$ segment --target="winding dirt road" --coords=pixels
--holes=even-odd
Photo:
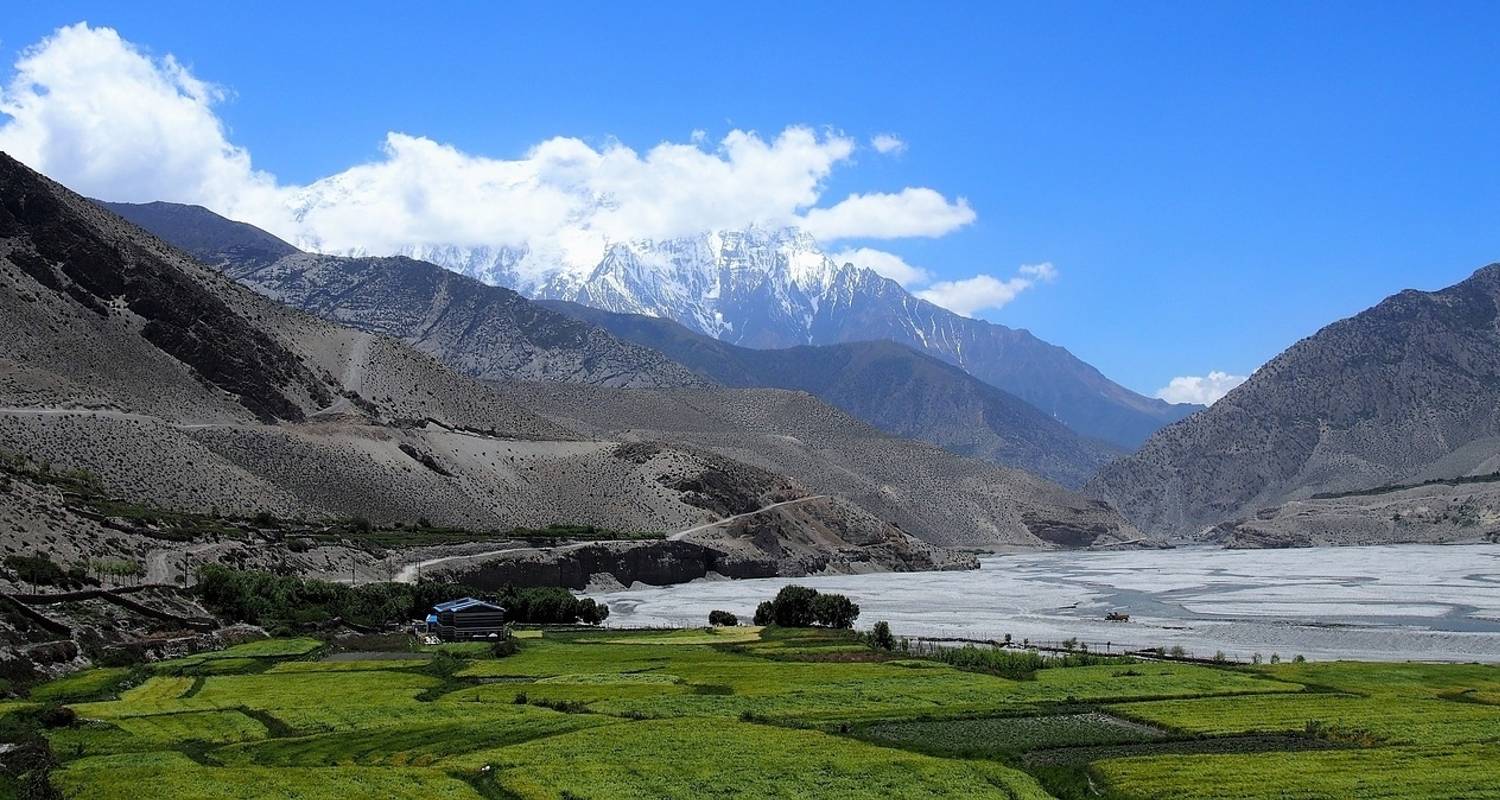
[[[422,570],[442,564],[458,561],[479,560],[512,553],[525,552],[544,552],[561,553],[595,544],[592,540],[551,547],[536,547],[530,546],[512,547],[476,553],[452,555],[406,564],[395,573],[394,582],[415,583]],[[826,498],[828,495],[812,495],[774,503],[752,511],[734,515],[679,531],[665,537],[665,541],[681,541],[691,534],[714,528],[778,508]]]
[[[795,505],[818,499],[826,499],[828,495],[812,495],[774,503],[752,511],[730,516],[716,521],[700,525],[677,532],[666,537],[666,541],[679,541],[694,533],[714,528],[748,517],[781,507]]]

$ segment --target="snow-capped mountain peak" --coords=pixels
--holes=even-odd
[[[834,262],[810,235],[798,229],[754,226],[663,240],[606,241],[585,237],[575,246],[533,246],[529,248],[425,246],[404,248],[402,254],[431,261],[490,283],[507,286],[533,298],[570,301],[605,310],[671,319],[695,331],[750,348],[771,348],[891,339],[948,362],[994,385],[1018,395],[1084,433],[1132,448],[1158,427],[1192,411],[1138,395],[1113,382],[1065,350],[1042,341],[1026,332],[956,314],[915,296],[871,269]]]

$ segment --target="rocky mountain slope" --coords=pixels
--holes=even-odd
[[[532,383],[500,386],[501,393],[513,402],[537,409],[556,423],[595,437],[621,440],[666,441],[703,449],[792,478],[813,493],[844,497],[871,514],[932,543],[957,546],[1080,547],[1110,545],[1139,537],[1107,503],[1091,500],[1023,472],[957,456],[935,446],[894,437],[804,393],[770,389],[646,389],[624,390]]]
[[[332,324],[263,297],[7,157],[0,154],[0,342],[0,448],[56,470],[87,470],[102,490],[127,502],[216,515],[327,518],[361,516],[378,523],[427,520],[478,531],[569,522],[627,531],[675,531],[714,522],[728,509],[808,494],[797,482],[704,450],[663,445],[647,459],[634,458],[621,441],[585,437],[500,397],[492,389],[395,340]],[[886,522],[866,517],[856,538],[883,542],[870,558],[886,569],[922,562],[934,549],[902,533],[890,540]],[[903,551],[903,559],[884,561],[892,548]]]
[[[1158,534],[1192,534],[1214,523],[1251,516],[1259,509],[1323,493],[1489,472],[1500,468],[1500,266],[1484,266],[1465,281],[1437,292],[1404,291],[1353,317],[1332,324],[1288,349],[1207,410],[1158,432],[1138,452],[1105,468],[1090,485],[1090,491],[1115,501],[1142,529]]]
[[[1101,466],[1122,453],[1111,445],[1082,438],[1064,425],[1016,397],[979,380],[960,369],[894,342],[884,341],[762,350],[741,347],[692,331],[670,319],[609,312],[562,301],[540,301],[545,305],[606,329],[619,338],[649,347],[719,384],[732,387],[778,388],[805,391],[887,432],[932,443],[956,453],[1019,468],[1069,487],[1078,487]]]
[[[492,284],[511,286],[529,297],[571,301],[609,311],[669,318],[703,334],[746,347],[773,348],[880,340],[895,341],[960,367],[980,379],[1019,397],[1083,435],[1132,449],[1158,428],[1194,412],[1199,406],[1175,405],[1139,395],[1117,384],[1075,356],[1024,331],[958,315],[919,298],[871,270],[832,261],[808,235],[795,229],[750,229],[667,240],[610,243],[597,263],[568,264],[557,255],[503,248],[409,247],[404,254],[438,263]]]
[[[509,289],[489,286],[435,266],[405,258],[356,258],[307,254],[252,226],[224,219],[201,207],[167,203],[132,204],[102,203],[106,207],[266,296],[349,327],[398,338],[465,374],[484,379],[550,380],[617,386],[696,386],[705,382],[652,350],[617,340],[600,329],[534,305]]]

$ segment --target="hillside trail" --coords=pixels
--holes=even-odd
[[[827,499],[829,495],[811,495],[803,497],[774,503],[752,511],[734,515],[715,521],[703,524],[677,532],[666,537],[666,541],[679,541],[691,534],[721,526],[748,517],[754,516],[777,508],[800,504],[806,502],[819,499]]]
[[[598,543],[591,541],[587,541],[554,546],[527,546],[511,547],[475,553],[451,555],[406,564],[397,571],[393,580],[399,583],[415,583],[422,570],[438,565],[458,561],[485,559],[506,554],[522,552],[540,552],[563,553]],[[680,541],[692,534],[727,524],[774,509],[820,499],[827,499],[828,495],[812,495],[771,504],[761,508],[684,529],[665,537],[664,541]]]

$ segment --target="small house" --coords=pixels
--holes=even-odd
[[[499,605],[467,597],[438,604],[433,607],[426,620],[428,632],[448,641],[484,638],[500,638],[506,635],[506,618],[505,609]]]

